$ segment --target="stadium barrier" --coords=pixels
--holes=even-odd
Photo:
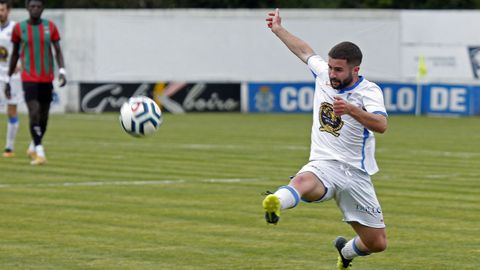
[[[81,83],[66,89],[56,88],[51,109],[51,113],[80,112],[92,113],[113,112],[118,112],[122,104],[131,96],[145,95],[151,97],[161,106],[164,111],[174,113],[199,112],[234,112],[257,113],[308,113],[312,111],[314,94],[314,82],[281,83],[273,82],[257,83],[216,83],[194,82],[119,83],[107,82],[105,83]],[[471,116],[480,115],[480,85],[428,83],[420,84],[388,82],[377,83],[383,89],[387,112],[392,115],[431,115],[454,116]],[[6,113],[6,103],[0,98],[0,113]],[[19,105],[19,113],[26,113],[26,107],[24,103]]]
[[[313,103],[311,76],[303,63],[291,55],[265,25],[266,10],[243,10],[167,9],[145,10],[47,9],[43,16],[57,23],[62,38],[61,42],[68,72],[68,89],[57,89],[58,101],[51,109],[55,112],[90,112],[117,111],[124,100],[139,89],[146,88],[166,110],[177,113],[195,111],[289,112],[299,113],[311,111]],[[362,74],[380,83],[385,92],[385,103],[390,114],[479,115],[480,59],[480,43],[475,34],[480,20],[480,10],[377,10],[281,9],[289,30],[308,42],[324,58],[331,47],[340,41],[351,40],[361,47],[366,59],[362,65]],[[158,82],[188,81],[183,90],[162,89]],[[19,7],[12,10],[11,20],[22,21],[29,16],[24,8]],[[230,90],[222,83],[207,82],[233,82]],[[154,96],[154,90],[170,94]],[[414,84],[419,77],[428,83]],[[111,91],[98,96],[93,91]],[[112,82],[118,86],[110,86],[105,82]],[[257,82],[277,82],[261,85]],[[6,110],[0,105],[0,114]],[[178,87],[183,83],[172,83]]]
[[[433,115],[466,116],[480,115],[480,86],[469,85],[441,84],[432,83],[426,84],[394,83],[383,82],[378,84],[384,92],[385,104],[388,114],[420,115],[418,114]],[[241,95],[247,98],[242,99],[242,111],[254,113],[266,112],[283,113],[294,113],[311,112],[313,107],[314,89],[314,83],[270,83],[249,83],[244,89],[245,93]]]
[[[134,96],[143,95],[151,97],[161,106],[162,110],[174,113],[197,112],[240,112],[240,83],[206,83],[200,82],[196,83],[176,82],[158,82],[154,83],[81,83],[79,86],[79,107],[81,112],[98,113],[119,111],[121,106],[129,97]]]

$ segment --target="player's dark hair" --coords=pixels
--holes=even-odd
[[[7,9],[10,9],[11,7],[10,1],[6,0],[0,0],[0,4],[6,4]]]
[[[353,43],[351,42],[345,41],[336,45],[329,51],[328,56],[333,59],[343,59],[347,60],[347,63],[352,66],[358,66],[361,64],[362,60],[362,53],[359,47]]]
[[[45,2],[44,0],[26,0],[26,4],[27,6],[30,2],[35,1],[41,2],[44,6]]]

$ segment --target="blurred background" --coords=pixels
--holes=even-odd
[[[476,26],[480,24],[480,1],[396,1],[392,0],[340,1],[317,1],[309,0],[287,1],[240,1],[236,0],[198,1],[156,1],[140,0],[64,1],[47,1],[44,17],[54,21],[60,29],[69,82],[66,89],[57,91],[53,112],[93,112],[118,111],[122,103],[131,95],[147,95],[152,97],[167,111],[175,113],[224,111],[249,112],[311,112],[313,103],[313,78],[304,64],[294,57],[266,26],[265,18],[268,11],[279,6],[285,28],[309,43],[319,55],[326,58],[328,50],[337,43],[346,40],[357,43],[365,53],[360,74],[380,85],[384,92],[386,105],[390,114],[467,116],[480,114],[480,90],[478,86],[480,71],[480,36]],[[27,17],[24,0],[13,1],[12,19],[19,21]]]
[[[58,0],[51,0],[45,5],[49,8],[271,8],[276,6],[286,8],[373,8],[402,9],[471,9],[480,7],[480,1],[476,0],[447,0],[443,1],[437,0],[421,0],[423,1],[407,0],[403,1],[397,0],[366,0],[362,1],[346,0],[340,0],[338,1],[330,0],[260,0],[256,1],[252,0],[168,0],[124,0],[120,1],[112,0],[80,0],[76,1]],[[12,3],[17,6],[21,6],[25,0],[12,0]]]

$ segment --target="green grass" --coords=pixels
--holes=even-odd
[[[81,114],[52,115],[45,143],[49,164],[41,167],[31,167],[24,155],[29,139],[26,117],[22,115],[15,159],[0,159],[0,269],[171,269],[175,270],[202,269],[334,269],[337,254],[330,242],[338,235],[354,236],[349,226],[341,222],[341,214],[332,200],[323,204],[302,204],[295,209],[283,213],[281,222],[276,226],[267,226],[263,218],[261,192],[286,184],[289,176],[295,173],[308,160],[311,115],[268,115],[212,114],[166,115],[164,124],[155,136],[144,139],[131,138],[120,130],[116,114],[89,115]],[[377,136],[377,157],[381,170],[373,179],[384,211],[389,242],[387,251],[354,261],[354,269],[477,269],[480,255],[480,118],[436,118],[391,116],[387,134]],[[3,142],[5,128],[1,126],[0,137]],[[1,115],[1,123],[5,123],[5,116]]]

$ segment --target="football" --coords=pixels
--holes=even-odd
[[[135,97],[132,97],[121,106],[119,119],[122,127],[127,133],[135,137],[142,137],[152,135],[158,130],[162,123],[162,114],[158,105],[150,98],[143,96],[139,96]]]

